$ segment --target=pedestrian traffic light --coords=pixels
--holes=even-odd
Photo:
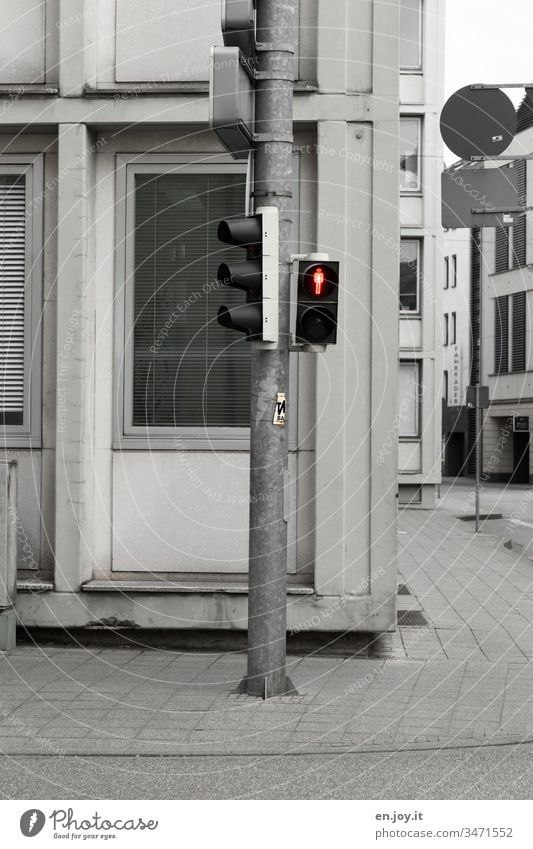
[[[326,258],[299,260],[298,267],[295,324],[293,335],[295,344],[324,345],[336,344],[337,338],[339,263]]]
[[[232,307],[220,306],[216,320],[221,326],[244,333],[249,341],[260,341],[272,344],[278,342],[278,257],[279,247],[278,210],[274,207],[260,207],[254,215],[242,218],[222,220],[218,227],[218,239],[229,245],[241,247],[246,250],[246,260],[221,264],[218,269],[217,282],[246,292],[246,303]]]

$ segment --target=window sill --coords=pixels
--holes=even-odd
[[[88,98],[101,98],[110,97],[119,99],[131,96],[166,96],[174,94],[188,94],[209,93],[209,81],[200,81],[164,82],[143,82],[135,85],[118,83],[114,85],[104,85],[94,88],[86,86],[84,90],[84,96]],[[313,93],[318,91],[318,82],[311,80],[297,80],[294,85],[295,93]],[[48,89],[44,93],[57,94],[59,90]],[[13,87],[12,91],[17,91],[17,87]]]
[[[182,436],[171,437],[141,438],[136,437],[124,438],[112,442],[112,450],[116,452],[169,452],[193,451],[210,453],[223,451],[230,452],[250,452],[250,438],[204,438],[198,439]],[[292,452],[305,450],[299,448],[295,440],[289,439],[288,450]]]
[[[14,96],[16,99],[24,97],[55,97],[59,96],[59,88],[55,86],[44,85],[40,84],[31,85],[15,84],[0,84],[0,96]]]
[[[26,435],[21,436],[13,434],[14,435],[6,435],[0,438],[0,445],[2,449],[7,451],[24,450],[30,449],[37,450],[42,448],[42,439]]]
[[[490,373],[487,375],[489,378],[508,377],[518,375],[529,374],[533,374],[533,369],[524,369],[522,370],[510,371],[494,373]]]

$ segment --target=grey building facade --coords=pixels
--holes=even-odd
[[[247,201],[247,167],[231,158],[208,128],[208,47],[221,42],[219,3],[198,6],[166,0],[8,0],[2,10],[0,89],[0,215],[2,267],[0,308],[7,335],[1,374],[3,456],[18,463],[19,621],[28,626],[69,628],[100,624],[158,628],[245,628],[248,508],[248,356],[245,344],[216,325],[215,315],[224,295],[212,284],[222,248],[215,238],[219,218],[243,212]],[[341,260],[342,294],[338,345],[322,356],[293,355],[289,401],[290,477],[287,488],[289,539],[289,629],[381,631],[395,623],[397,478],[399,210],[399,6],[389,0],[300,0],[294,126],[294,253],[320,249]]]

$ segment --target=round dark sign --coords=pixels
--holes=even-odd
[[[506,94],[499,89],[472,89],[468,85],[454,93],[448,100],[442,110],[440,124],[442,138],[449,149],[460,158],[469,159],[473,156],[497,156],[505,151],[515,136],[517,125],[517,115],[512,102]]]

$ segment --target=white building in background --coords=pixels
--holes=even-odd
[[[441,395],[442,353],[440,308],[443,272],[443,256],[440,199],[440,179],[442,160],[439,120],[444,90],[444,5],[443,0],[402,0],[402,48],[400,52],[400,109],[400,193],[401,246],[400,255],[400,400],[399,423],[399,501],[428,508],[434,505],[436,487],[441,480]]]
[[[472,354],[471,317],[471,264],[472,242],[471,230],[466,229],[445,231],[443,242],[444,263],[442,305],[443,327],[442,343],[443,347],[443,380],[442,387],[443,409],[443,474],[452,477],[466,475],[468,471],[469,431],[469,415],[466,406],[466,391],[471,381]]]
[[[233,294],[211,287],[222,249],[215,236],[218,219],[245,210],[247,166],[233,160],[208,129],[208,61],[210,45],[221,42],[219,2],[199,5],[173,0],[27,0],[3,0],[0,34],[0,201],[1,319],[11,339],[0,368],[0,408],[4,456],[18,462],[19,620],[31,627],[247,628],[249,374],[246,344],[214,322],[218,306]],[[399,150],[399,6],[392,0],[300,0],[294,122],[294,252],[324,250],[342,263],[339,343],[323,356],[293,355],[289,403],[290,480],[287,491],[289,546],[288,625],[293,629],[382,631],[395,625],[398,382]],[[440,422],[434,401],[440,368],[435,300],[439,248],[437,175],[440,161],[437,121],[442,78],[442,2],[403,4],[402,63],[402,248],[411,259],[402,298],[401,488],[414,502],[429,503],[439,472]]]
[[[468,327],[464,327],[467,315],[458,318],[457,331],[458,344],[466,351],[470,347],[470,384],[488,385],[490,404],[483,414],[482,443],[483,480],[527,484],[533,474],[533,453],[530,449],[530,434],[533,419],[533,214],[529,210],[526,215],[519,216],[511,227],[448,231],[445,241],[447,255],[463,242],[463,233],[467,234],[470,252]],[[523,156],[533,153],[533,105],[525,97],[518,111],[518,131],[513,142],[505,152],[506,156]],[[517,159],[509,162],[491,162],[487,167],[516,168],[520,202],[531,207],[533,203],[533,170],[531,160]],[[446,470],[448,474],[456,474],[453,441],[458,442],[464,423],[461,415],[455,418],[461,427],[444,429],[448,447]],[[462,269],[468,265],[466,243],[462,252],[458,253],[458,280],[459,302],[455,299],[456,313],[462,300],[467,301]],[[466,452],[471,454],[465,470],[473,474],[473,448],[474,442],[473,417],[468,415]],[[448,366],[448,404],[450,397],[449,352],[444,355]],[[444,302],[450,315],[453,305],[445,292]],[[453,421],[453,412],[449,406],[445,425]],[[472,167],[464,163],[459,163],[459,167]]]
[[[530,211],[517,219],[511,228],[482,229],[478,261],[481,310],[481,369],[484,383],[489,387],[490,406],[484,415],[482,449],[484,474],[490,480],[529,485],[533,471],[533,453],[530,449],[530,435],[533,422],[533,217]],[[525,97],[518,111],[518,131],[505,156],[533,154],[533,103]],[[531,160],[516,160],[501,167],[517,169],[519,198],[526,206],[533,207],[533,165]]]

